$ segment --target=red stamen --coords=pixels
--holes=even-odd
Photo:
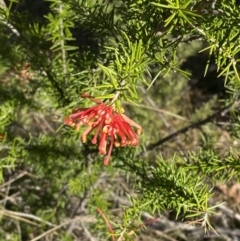
[[[68,117],[64,119],[64,124],[66,125],[73,126],[74,128],[75,124],[69,117]]]
[[[142,127],[128,117],[125,115],[123,114],[121,115],[126,122],[131,126],[133,126],[137,128],[139,130],[137,130],[140,135],[142,132]]]
[[[100,123],[98,123],[96,131],[94,136],[92,140],[92,144],[96,144],[97,142],[97,137],[99,133],[101,126],[102,128],[103,120],[101,120]]]
[[[114,142],[114,138],[112,134],[111,139],[110,145],[107,157],[104,159],[104,165],[108,165],[109,163],[109,161],[111,154]]]
[[[121,140],[120,142],[121,146],[125,146],[127,143],[126,136],[122,130],[121,125],[120,127],[119,123],[114,122],[114,129],[115,129],[117,134],[120,136]]]
[[[99,153],[105,155],[106,155],[106,143],[107,145],[106,139],[107,133],[103,131],[102,131],[99,147]]]
[[[81,138],[82,142],[85,143],[86,141],[86,136],[92,131],[93,127],[91,126],[90,126],[82,133]]]

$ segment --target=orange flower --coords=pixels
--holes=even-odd
[[[92,144],[96,144],[99,143],[98,146],[99,153],[103,155],[107,155],[104,161],[104,165],[108,165],[111,154],[113,147],[125,146],[129,145],[132,146],[136,146],[139,144],[139,140],[138,135],[141,134],[142,130],[141,126],[136,123],[129,118],[125,115],[117,112],[110,106],[98,101],[96,105],[89,108],[85,108],[74,110],[72,114],[65,118],[64,123],[67,125],[72,126],[77,130],[83,125],[88,127],[82,132],[81,137],[82,142],[85,143],[89,134],[93,131],[95,131],[95,133],[92,140]],[[137,135],[134,131],[131,126],[137,128]]]

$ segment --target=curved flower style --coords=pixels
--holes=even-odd
[[[92,144],[98,144],[99,153],[103,155],[107,155],[104,161],[104,165],[108,165],[111,154],[113,147],[125,146],[129,145],[132,146],[136,146],[139,144],[139,140],[138,136],[142,131],[142,127],[133,121],[125,115],[117,112],[110,106],[98,101],[96,105],[92,107],[88,108],[84,108],[78,109],[73,111],[73,113],[66,117],[64,121],[65,124],[73,127],[78,130],[83,125],[88,127],[82,132],[81,137],[82,142],[85,143],[89,134],[93,131],[95,131],[92,141]],[[137,135],[134,131],[131,126],[137,128]],[[107,151],[108,141],[109,143],[108,153]]]

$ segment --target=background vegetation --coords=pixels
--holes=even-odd
[[[41,240],[45,241],[96,240],[167,240],[240,240],[240,233],[238,227],[240,222],[239,205],[240,201],[239,190],[239,137],[240,133],[239,116],[240,99],[239,94],[240,81],[239,72],[240,21],[239,2],[234,0],[128,0],[124,1],[96,0],[0,0],[0,169],[1,173],[0,196],[0,213],[1,217],[0,240]],[[80,97],[84,91],[108,103],[113,102],[117,109],[122,105],[128,116],[144,128],[138,148],[122,147],[114,149],[108,166],[103,165],[103,158],[89,140],[85,145],[79,139],[80,132],[63,124],[63,119],[77,107],[88,107],[93,105],[92,101]]]

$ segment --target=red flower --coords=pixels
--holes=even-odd
[[[138,135],[141,134],[142,130],[141,126],[136,123],[129,118],[125,115],[117,112],[110,106],[98,101],[96,106],[74,110],[72,114],[65,118],[64,123],[67,125],[72,126],[77,130],[83,125],[88,127],[82,132],[81,137],[82,142],[85,143],[89,134],[93,131],[96,131],[92,140],[92,144],[97,144],[99,141],[98,149],[100,154],[107,155],[104,161],[104,165],[108,165],[112,150],[114,145],[116,147],[129,145],[132,146],[136,146],[139,144],[139,140]],[[131,126],[137,128],[137,135],[134,131]],[[108,141],[109,143],[108,153],[107,151]],[[98,140],[98,135],[100,137]]]

